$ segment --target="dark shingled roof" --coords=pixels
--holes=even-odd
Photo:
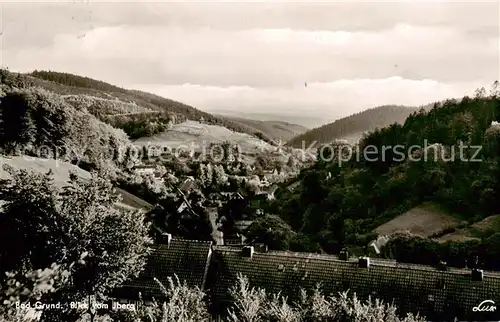
[[[162,299],[163,295],[158,284],[152,279],[155,277],[167,286],[169,276],[173,277],[175,273],[181,282],[186,281],[188,285],[193,286],[204,287],[207,271],[211,254],[212,243],[208,241],[199,241],[176,239],[171,239],[169,245],[165,244],[155,245],[144,270],[138,278],[127,282],[112,294],[116,297],[137,300],[140,291],[144,299],[149,299],[153,297],[156,299]]]
[[[363,300],[372,297],[396,304],[401,315],[407,312],[419,313],[434,321],[451,320],[456,317],[462,320],[500,320],[500,316],[485,316],[471,310],[485,300],[493,300],[497,306],[500,301],[500,272],[484,272],[483,281],[472,281],[470,270],[458,269],[439,270],[428,266],[398,263],[389,260],[371,259],[369,268],[359,267],[357,259],[342,260],[335,256],[306,253],[278,252],[254,252],[252,258],[244,257],[240,248],[221,246],[212,246],[211,242],[171,239],[169,244],[156,245],[144,271],[137,279],[128,282],[114,292],[114,297],[136,300],[140,291],[145,299],[155,298],[161,300],[163,296],[159,287],[153,279],[155,277],[166,285],[168,277],[177,274],[180,280],[185,281],[191,286],[197,286],[206,290],[209,296],[213,312],[219,314],[225,312],[229,300],[229,288],[236,284],[237,274],[241,273],[249,278],[251,285],[265,288],[268,293],[280,293],[294,300],[299,293],[299,288],[312,289],[320,282],[325,295],[349,290]],[[500,315],[499,310],[493,314]]]
[[[484,272],[484,281],[471,281],[471,270],[450,269],[444,272],[428,266],[395,263],[394,261],[371,259],[370,268],[359,268],[357,259],[341,260],[334,256],[303,253],[280,252],[254,253],[252,258],[243,257],[241,250],[223,246],[214,246],[208,277],[207,284],[215,312],[223,312],[229,300],[229,288],[235,284],[238,272],[246,275],[253,286],[262,287],[269,293],[280,293],[292,300],[299,294],[299,286],[310,290],[320,281],[325,294],[334,294],[348,290],[352,293],[356,293],[360,299],[367,299],[369,296],[397,304],[399,313],[414,312],[426,316],[428,320],[448,320],[456,317],[460,319],[477,320],[482,319],[471,309],[486,299],[500,303],[500,273]]]

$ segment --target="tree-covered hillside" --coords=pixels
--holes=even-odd
[[[373,229],[412,207],[428,201],[434,202],[471,223],[491,215],[500,214],[500,127],[497,122],[500,118],[500,95],[497,81],[488,95],[484,89],[478,91],[475,98],[464,97],[460,102],[452,100],[437,104],[428,112],[422,110],[412,113],[403,124],[394,124],[375,131],[364,137],[349,159],[349,147],[342,144],[326,146],[318,151],[318,161],[313,167],[302,172],[299,189],[291,191],[284,189],[277,192],[277,199],[269,205],[268,212],[277,214],[314,246],[317,242],[326,251],[335,253],[345,246],[366,246],[374,236]],[[474,248],[490,268],[500,269],[500,261],[491,259],[495,248],[491,243],[497,243],[499,231],[496,238],[484,239],[480,248]],[[434,262],[441,258],[454,257],[441,251],[441,255],[433,257]],[[413,257],[414,262],[429,260],[421,257]]]
[[[0,151],[4,154],[30,155],[40,157],[56,158],[65,161],[78,162],[82,165],[86,164],[93,168],[99,168],[111,166],[118,168],[126,168],[132,165],[132,160],[128,156],[127,152],[132,148],[132,144],[125,133],[99,120],[85,110],[78,110],[64,100],[61,96],[37,87],[25,87],[21,84],[13,84],[8,78],[9,74],[4,74],[0,86]],[[13,85],[22,85],[17,87]]]
[[[34,71],[25,76],[27,80],[33,84],[62,95],[86,95],[106,99],[117,100],[127,104],[133,104],[152,111],[156,111],[172,115],[176,118],[177,121],[185,119],[198,121],[202,120],[211,124],[220,125],[235,131],[255,135],[255,129],[246,125],[232,121],[222,117],[217,117],[188,105],[166,98],[157,95],[136,90],[130,90],[122,88],[100,81],[89,78],[71,74],[52,71]],[[153,123],[158,122],[157,114],[153,113],[146,113],[145,115],[147,120]],[[120,125],[115,122],[112,124],[125,130],[129,128],[134,119],[128,119],[126,124]],[[261,138],[271,142],[271,139],[265,135],[258,133]],[[149,131],[140,131],[134,130],[135,137],[139,131],[146,136]],[[137,127],[144,128],[143,118],[138,123]],[[107,110],[99,114],[111,114]],[[160,128],[153,133],[157,133],[162,130]],[[100,106],[106,110],[106,106]]]
[[[324,143],[328,143],[335,139],[342,138],[353,134],[362,133],[385,127],[393,123],[403,123],[408,116],[412,113],[419,110],[420,108],[400,106],[387,105],[366,110],[335,121],[333,122],[311,130],[292,138],[288,143],[291,146],[301,148],[304,144],[306,148],[315,142],[319,144]]]

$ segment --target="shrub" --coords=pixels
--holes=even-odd
[[[319,284],[309,295],[305,290],[301,290],[300,299],[297,303],[290,304],[285,296],[278,294],[267,296],[264,290],[251,287],[246,277],[239,275],[237,284],[229,291],[233,298],[234,304],[228,311],[228,322],[259,322],[263,321],[284,322],[321,322],[338,321],[347,322],[362,321],[385,322],[424,322],[424,318],[410,314],[401,319],[396,313],[396,306],[370,299],[365,302],[360,301],[355,294],[349,297],[347,292],[341,293],[337,296],[325,296],[322,292]]]
[[[152,305],[141,305],[137,312],[129,313],[129,317],[136,321],[147,321],[168,322],[172,321],[181,322],[204,322],[209,321],[209,315],[206,304],[204,301],[205,293],[197,287],[189,287],[185,282],[181,283],[177,275],[173,278],[168,276],[168,285],[163,285],[158,279],[154,280],[159,284],[163,294],[167,299],[162,305],[154,300]],[[118,320],[123,321],[125,317],[122,317]]]

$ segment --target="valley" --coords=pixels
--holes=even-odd
[[[463,215],[447,215],[447,202],[426,202],[420,205],[413,201],[404,202],[392,210],[390,195],[378,197],[387,199],[385,208],[366,208],[369,214],[376,214],[374,218],[354,216],[344,217],[335,214],[336,209],[343,209],[349,200],[357,204],[364,198],[369,202],[370,194],[361,197],[363,189],[370,189],[370,181],[383,180],[378,184],[389,187],[402,179],[386,179],[388,174],[380,173],[377,164],[347,162],[355,168],[337,168],[316,158],[317,146],[339,139],[351,146],[373,143],[377,136],[402,126],[410,126],[409,120],[428,117],[426,113],[435,113],[461,101],[455,100],[414,108],[399,106],[383,106],[367,110],[310,131],[301,126],[277,121],[260,121],[235,117],[212,116],[187,105],[142,92],[123,89],[103,82],[69,74],[41,71],[24,76],[4,75],[20,81],[25,87],[40,86],[52,92],[77,113],[92,115],[95,119],[93,128],[107,124],[124,129],[130,140],[121,137],[121,155],[112,154],[109,160],[102,154],[95,154],[95,148],[80,151],[80,155],[87,156],[83,162],[87,171],[67,162],[80,164],[79,155],[65,156],[67,161],[51,160],[26,155],[5,158],[3,163],[17,170],[30,169],[40,173],[51,171],[56,177],[55,183],[60,187],[69,180],[69,168],[74,169],[80,177],[89,179],[89,170],[112,166],[115,176],[115,187],[123,199],[117,206],[139,209],[147,213],[158,205],[171,208],[178,203],[179,197],[189,204],[189,198],[201,198],[200,208],[192,214],[217,205],[219,218],[252,222],[262,213],[277,214],[288,229],[305,234],[307,243],[302,242],[301,248],[313,251],[319,248],[327,252],[338,252],[341,247],[351,246],[354,251],[379,236],[388,236],[404,232],[441,242],[475,240],[480,235],[474,225],[479,226],[482,218],[477,218],[478,224]],[[307,143],[317,142],[309,152],[293,146],[301,139],[306,139]],[[390,164],[392,171],[409,172],[413,164]],[[180,195],[174,191],[191,179],[194,187]],[[223,229],[228,238],[238,231],[229,225]],[[238,206],[233,199],[234,193],[243,194],[243,203]],[[331,193],[340,194],[343,201],[327,201]],[[286,190],[290,182],[300,183],[298,190]],[[283,247],[295,247],[295,240],[287,240]],[[222,229],[213,226],[213,222],[203,229],[209,231]],[[172,230],[164,221],[157,229]],[[290,139],[287,145],[277,144],[281,138]],[[258,201],[261,196],[272,195],[274,199]],[[327,232],[333,240],[317,238]],[[352,180],[362,180],[355,184],[357,191],[350,186]],[[310,211],[323,213],[309,218]],[[363,179],[371,170],[372,180]],[[329,179],[321,179],[327,168]],[[249,232],[248,238],[261,239]],[[330,221],[338,226],[321,225]],[[134,156],[131,149],[141,152]],[[347,208],[351,212],[359,206]],[[336,239],[341,232],[343,240]],[[308,200],[299,205],[298,200]],[[106,144],[98,149],[107,149]],[[194,233],[190,231],[185,238]]]
[[[146,93],[120,89],[99,81],[68,74],[38,72],[44,79],[2,71],[2,137],[1,178],[4,182],[49,180],[60,200],[64,200],[65,189],[91,189],[94,207],[108,201],[107,211],[135,213],[151,225],[149,235],[153,242],[161,245],[166,234],[182,240],[200,240],[230,247],[264,245],[274,251],[321,253],[340,256],[344,252],[357,256],[369,256],[376,259],[435,266],[443,262],[450,267],[463,268],[474,260],[489,270],[500,269],[495,254],[499,230],[497,194],[498,179],[496,121],[499,112],[497,95],[445,101],[420,108],[385,106],[367,110],[313,130],[280,121],[260,121],[235,117],[214,116],[183,104]],[[450,147],[460,139],[485,145],[484,163],[477,165],[453,162],[447,163],[437,157],[427,162],[389,159],[369,161],[362,154],[338,164],[338,146],[355,147],[394,145],[415,145],[425,138],[437,143],[430,148]],[[332,158],[324,161],[319,153],[331,148]],[[303,139],[313,147],[306,151],[297,146]],[[102,201],[98,197],[106,184],[110,188]],[[475,110],[476,104],[483,104],[483,110]],[[424,152],[418,148],[414,155]],[[32,207],[28,199],[25,207]]]
[[[247,126],[254,128],[257,132],[261,132],[274,140],[278,140],[287,141],[292,138],[305,132],[309,129],[301,125],[293,124],[284,121],[280,121],[266,120],[262,121],[251,119],[244,118],[240,117],[225,117],[235,122],[241,123]]]
[[[0,64],[0,322],[368,322],[500,321],[500,100],[498,28],[498,4],[493,1],[414,1],[245,1],[9,1],[1,4]]]

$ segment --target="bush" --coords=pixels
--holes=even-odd
[[[341,293],[337,296],[323,296],[319,284],[309,296],[305,290],[301,290],[300,299],[297,303],[289,304],[287,298],[279,294],[268,296],[264,290],[251,287],[246,277],[239,275],[237,284],[230,291],[234,301],[233,307],[228,310],[228,322],[255,322],[259,321],[294,322],[362,321],[385,322],[424,322],[424,318],[410,314],[401,319],[396,313],[396,306],[384,303],[379,300],[369,300],[365,302],[360,301],[355,294],[348,296],[347,292]]]
[[[116,209],[115,205],[119,198],[112,190],[112,186],[105,173],[93,173],[90,180],[82,179],[71,173],[68,185],[62,188],[55,187],[51,173],[43,175],[22,170],[11,174],[12,180],[0,180],[0,199],[3,203],[0,213],[1,222],[0,229],[0,276],[10,271],[10,281],[0,280],[0,303],[5,304],[18,301],[62,302],[83,301],[93,294],[98,301],[105,301],[109,292],[128,279],[137,276],[144,266],[149,245],[152,241],[148,235],[149,226],[144,223],[144,215],[140,212],[127,212]],[[81,316],[84,312],[68,308],[64,310],[46,310],[42,311],[44,321],[71,321],[70,317]],[[63,277],[68,279],[70,283],[65,283]],[[13,291],[11,285],[16,287]]]
[[[202,290],[197,287],[193,288],[188,286],[185,282],[181,283],[177,275],[173,277],[168,277],[168,285],[163,285],[159,280],[155,279],[155,282],[159,284],[163,294],[167,299],[163,304],[159,304],[155,299],[152,304],[141,305],[137,312],[124,313],[119,317],[118,321],[132,320],[137,322],[142,321],[147,321],[168,322],[172,321],[181,322],[208,322],[210,317],[204,300],[205,294]]]

